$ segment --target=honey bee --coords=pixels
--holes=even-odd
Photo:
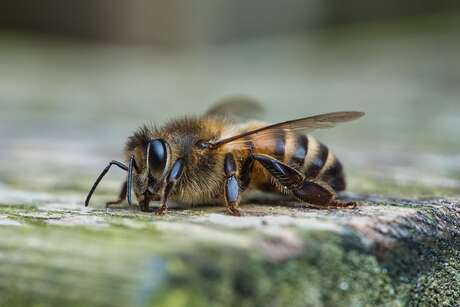
[[[247,99],[232,100],[228,98],[199,117],[189,117],[173,120],[159,128],[144,125],[128,138],[124,151],[125,162],[111,161],[96,180],[85,201],[85,207],[89,204],[92,195],[100,182],[113,164],[127,172],[127,180],[123,183],[118,200],[107,202],[106,207],[121,203],[126,199],[129,205],[133,204],[132,195],[133,190],[141,211],[149,211],[149,202],[160,200],[160,206],[156,214],[167,213],[169,199],[186,204],[220,204],[225,205],[228,214],[240,216],[239,204],[244,191],[257,190],[281,194],[298,200],[316,208],[339,208],[354,207],[355,203],[343,202],[336,199],[336,193],[345,190],[346,185],[343,167],[337,158],[325,145],[306,133],[316,129],[329,128],[338,123],[347,122],[361,117],[365,113],[352,111],[330,113],[297,119],[269,125],[256,121],[250,121],[239,123],[229,120],[232,116],[261,108],[253,100]]]

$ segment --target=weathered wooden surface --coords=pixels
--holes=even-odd
[[[272,205],[246,205],[246,217],[238,218],[223,215],[218,208],[174,210],[166,217],[157,217],[128,209],[106,212],[102,210],[86,210],[75,204],[53,203],[30,206],[25,205],[1,206],[0,248],[2,252],[0,271],[1,306],[25,306],[41,303],[45,305],[108,306],[146,305],[165,306],[202,306],[207,303],[216,306],[242,305],[303,306],[373,306],[432,305],[453,306],[459,301],[459,263],[460,201],[439,199],[417,201],[380,199],[363,201],[358,209],[342,211],[321,211]]]
[[[0,131],[0,306],[257,306],[457,306],[460,302],[460,155],[459,64],[458,17],[447,17],[397,26],[378,26],[363,33],[360,29],[283,38],[199,51],[195,54],[161,54],[143,50],[60,44],[39,40],[24,42],[5,34],[0,37],[0,98],[2,106]],[[138,124],[148,119],[160,122],[176,114],[201,112],[215,98],[234,92],[251,94],[264,100],[268,107],[267,119],[284,119],[306,114],[343,109],[359,109],[367,112],[367,119],[320,134],[320,138],[335,150],[346,166],[349,176],[349,191],[341,197],[359,200],[360,206],[353,210],[315,210],[257,195],[247,200],[242,218],[228,217],[220,207],[177,208],[163,218],[131,208],[103,210],[103,201],[114,198],[123,175],[115,170],[103,183],[89,209],[81,204],[89,186],[108,160],[119,157],[124,139]]]

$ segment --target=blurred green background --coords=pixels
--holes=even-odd
[[[94,175],[109,159],[120,158],[125,139],[141,124],[149,121],[160,124],[171,117],[203,113],[214,101],[229,95],[246,94],[260,100],[266,107],[265,121],[278,121],[317,113],[344,110],[364,110],[368,115],[358,122],[319,133],[323,141],[329,144],[344,161],[351,176],[352,190],[374,192],[376,185],[367,186],[354,178],[384,179],[399,184],[441,185],[456,193],[460,188],[459,130],[460,126],[460,39],[460,3],[452,1],[347,1],[242,1],[138,1],[43,1],[32,3],[25,1],[3,2],[0,16],[0,181],[18,188],[70,190],[86,187]],[[114,175],[108,180],[108,186],[116,186],[121,177]]]

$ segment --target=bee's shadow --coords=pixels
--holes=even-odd
[[[257,192],[252,192],[242,199],[242,204],[253,204],[263,206],[280,206],[287,207],[296,208],[309,205],[307,203],[301,202],[294,198],[288,195],[283,195],[272,193],[263,192],[255,191]],[[348,192],[341,192],[336,196],[340,201],[349,202],[364,201],[368,201],[373,200],[373,196],[359,194]]]
[[[290,208],[309,207],[307,203],[300,202],[294,198],[287,195],[282,195],[274,193],[270,193],[257,191],[252,191],[243,197],[240,204],[243,210],[245,205],[252,205],[272,207],[279,206]],[[185,210],[188,210],[219,211],[226,210],[222,204],[215,203],[187,205],[175,202],[171,202],[168,208],[170,211],[178,213]],[[339,200],[348,202],[357,201],[376,201],[375,196],[366,195],[347,192],[342,192],[337,195]],[[147,211],[141,211],[138,205],[129,206],[127,205],[113,206],[108,210],[131,210],[148,213],[155,213],[160,207],[160,202],[152,202]]]

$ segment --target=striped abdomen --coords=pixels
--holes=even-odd
[[[321,180],[329,184],[336,191],[344,191],[346,186],[343,169],[342,165],[332,152],[324,145],[311,136],[291,133],[292,134],[274,135],[260,139],[247,140],[253,144],[255,153],[261,153],[269,155],[289,165],[302,172],[307,178]],[[256,170],[259,174],[263,171],[256,166]],[[259,187],[264,185],[259,179]]]
[[[342,165],[333,153],[323,144],[311,136],[303,135],[297,135],[287,139],[287,147],[293,148],[286,155],[283,160],[286,163],[303,172],[307,178],[315,179],[317,178],[328,183],[337,191],[344,191],[346,186],[343,169]]]

